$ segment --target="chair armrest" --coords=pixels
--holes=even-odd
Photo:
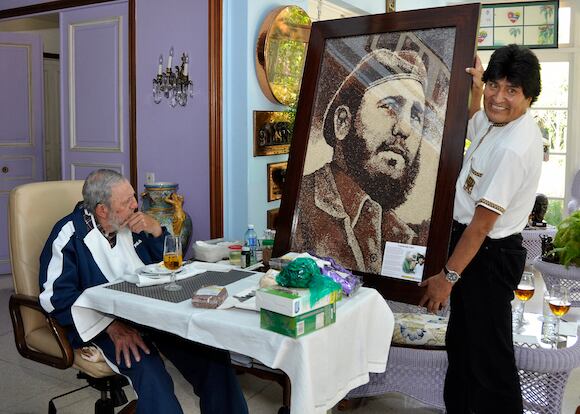
[[[61,369],[65,369],[73,366],[74,356],[74,352],[66,336],[66,330],[62,327],[51,317],[46,312],[41,306],[37,297],[20,294],[12,294],[9,300],[9,309],[14,332],[16,346],[19,352],[23,357]],[[41,352],[29,347],[26,341],[26,334],[21,309],[24,307],[37,312],[43,315],[46,321],[47,325],[55,340],[61,352],[61,357],[54,356]]]

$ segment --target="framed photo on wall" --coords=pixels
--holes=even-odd
[[[279,213],[279,208],[277,208],[273,209],[267,210],[267,228],[269,229],[276,230],[277,228],[277,221]]]
[[[479,4],[465,5],[316,22],[312,28],[280,213],[274,255],[278,256],[290,251],[308,251],[322,257],[331,256],[340,264],[363,276],[365,285],[377,288],[386,298],[417,304],[423,293],[416,283],[440,271],[446,261],[451,225],[455,181],[461,167],[468,114],[468,100],[471,78],[464,70],[474,64]]]
[[[278,200],[282,198],[282,196],[285,180],[287,168],[287,162],[279,162],[277,163],[269,163],[267,166],[267,179],[268,187],[267,191],[268,195],[267,200],[268,202]]]
[[[261,156],[283,154],[288,154],[292,137],[293,115],[290,111],[254,111],[254,156]]]
[[[493,49],[510,44],[524,45],[530,48],[558,48],[558,17],[559,1],[541,1],[510,3],[499,3],[482,5],[479,30],[477,39],[478,43],[478,49],[483,50]]]

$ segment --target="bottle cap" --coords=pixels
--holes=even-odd
[[[248,224],[248,229],[254,229],[254,225],[252,224]]]
[[[270,239],[264,239],[262,242],[263,246],[273,246],[274,242],[274,240]]]
[[[231,250],[240,250],[242,249],[242,245],[236,244],[234,245],[230,245],[228,248]]]
[[[244,251],[250,251],[250,247],[248,246],[243,246],[241,250]]]

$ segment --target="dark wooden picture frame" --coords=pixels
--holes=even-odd
[[[558,48],[558,18],[559,0],[550,1],[536,1],[512,3],[496,3],[482,5],[478,35],[478,50],[492,50],[513,43],[536,49],[543,48]]]
[[[288,154],[292,137],[293,117],[291,111],[254,111],[254,156],[264,156],[282,154]]]
[[[287,168],[287,162],[283,162],[271,163],[267,164],[267,201],[269,202],[281,199],[283,191],[285,180]]]
[[[313,23],[286,177],[286,183],[280,209],[276,239],[273,254],[279,256],[294,249],[297,240],[309,235],[319,240],[336,238],[335,226],[327,226],[316,234],[305,234],[304,218],[316,210],[304,201],[315,181],[311,176],[323,169],[320,165],[313,167],[311,162],[332,159],[335,151],[324,142],[328,133],[324,129],[326,117],[332,102],[347,82],[370,82],[363,88],[349,87],[343,100],[358,93],[360,103],[367,90],[378,84],[391,83],[378,79],[374,73],[374,57],[367,59],[372,53],[382,53],[387,61],[405,59],[413,62],[410,74],[397,75],[398,70],[391,71],[389,77],[411,78],[422,84],[425,104],[420,114],[422,129],[418,134],[420,143],[428,139],[431,146],[439,148],[438,160],[431,172],[433,182],[427,192],[432,196],[429,220],[423,220],[423,231],[427,225],[426,255],[423,279],[441,270],[446,261],[451,227],[455,182],[461,167],[468,115],[468,101],[471,79],[464,69],[473,65],[476,47],[477,24],[480,10],[479,3],[459,6],[434,8]],[[422,289],[415,283],[363,270],[354,266],[346,266],[364,278],[364,285],[377,288],[386,298],[416,304],[422,296]],[[333,107],[334,119],[334,142],[338,142],[342,122],[368,112],[357,109],[354,116],[348,110],[338,111],[342,106]],[[315,254],[331,256],[340,263],[344,261],[339,250],[321,252],[316,249],[303,248]],[[394,241],[380,235],[381,239],[375,251],[384,254],[384,241]],[[420,203],[409,206],[411,214],[420,213],[423,208]],[[388,114],[371,120],[394,122],[395,117]],[[326,196],[327,207],[338,197],[329,190]],[[350,151],[342,150],[343,165],[349,164]],[[387,160],[388,165],[410,164],[406,157],[404,162]],[[411,181],[411,191],[425,193],[422,188],[415,189],[416,185]],[[432,84],[428,87],[421,79],[422,74]],[[321,177],[319,183],[328,183],[327,177]],[[441,63],[446,63],[449,67],[442,71]],[[389,52],[375,50],[388,48]],[[347,189],[345,203],[350,195]],[[325,214],[318,212],[321,220]],[[402,69],[406,64],[398,62]],[[415,199],[421,201],[420,193]]]

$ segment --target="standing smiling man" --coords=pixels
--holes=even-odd
[[[454,219],[450,248],[450,256],[444,269],[421,284],[427,288],[420,303],[435,313],[450,297],[451,311],[447,331],[446,344],[449,363],[445,384],[444,397],[448,413],[521,413],[523,409],[519,379],[514,355],[511,319],[511,301],[524,269],[526,252],[522,245],[522,233],[533,205],[541,171],[542,153],[542,134],[528,110],[541,92],[540,67],[537,57],[528,49],[515,45],[509,45],[494,51],[485,73],[477,57],[475,67],[466,69],[473,76],[471,118],[468,125],[467,138],[471,140],[471,145],[464,157],[463,166],[457,181],[454,208]],[[485,109],[477,111],[483,93]]]

